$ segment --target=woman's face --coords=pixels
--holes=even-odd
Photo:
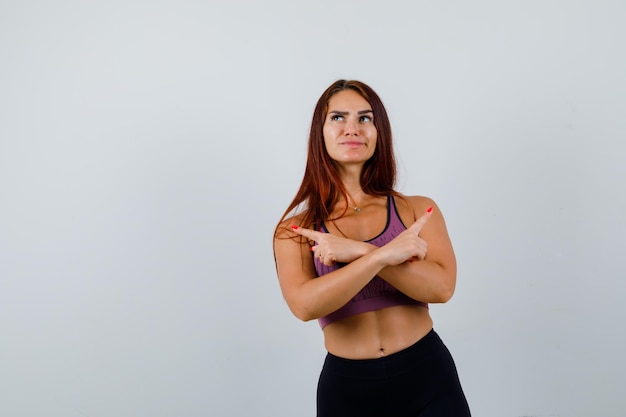
[[[330,99],[328,103],[328,111],[323,128],[323,133],[326,149],[331,158],[341,164],[362,164],[371,158],[375,151],[377,139],[377,130],[374,123],[371,105],[356,91],[348,89],[335,94]]]

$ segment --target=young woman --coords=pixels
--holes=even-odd
[[[301,187],[275,229],[274,250],[278,277],[284,298],[294,315],[304,321],[317,319],[323,330],[327,356],[318,382],[317,417],[469,416],[470,412],[450,353],[435,332],[427,303],[445,303],[453,295],[456,279],[456,260],[442,214],[434,202],[427,197],[402,195],[394,190],[396,171],[390,124],[385,108],[377,94],[363,82],[340,80],[332,84],[321,96],[314,111],[309,139],[307,164]]]

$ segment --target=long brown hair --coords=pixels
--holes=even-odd
[[[348,202],[347,192],[340,178],[334,162],[326,150],[323,134],[323,127],[327,115],[329,99],[336,94],[347,89],[356,91],[371,105],[373,112],[373,121],[377,131],[377,144],[373,156],[365,162],[360,179],[361,187],[366,194],[378,196],[397,195],[393,188],[396,180],[396,164],[393,150],[391,126],[386,110],[381,100],[374,90],[363,82],[352,80],[338,80],[329,86],[320,97],[314,110],[308,142],[308,156],[302,183],[296,195],[281,218],[279,224],[295,209],[304,206],[299,226],[309,228],[315,223],[329,218],[333,208],[341,196]]]

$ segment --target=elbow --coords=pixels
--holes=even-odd
[[[303,322],[306,322],[317,319],[315,317],[308,315],[310,316],[296,316],[297,318]]]
[[[434,298],[433,303],[446,303],[453,297],[455,290],[455,280],[448,280],[442,284],[437,290],[433,298]]]
[[[293,315],[298,319],[304,322],[307,322],[313,320],[317,318],[310,310],[303,306],[299,305],[289,305],[290,309]]]
[[[454,288],[452,285],[451,287],[447,287],[442,289],[438,295],[439,300],[438,303],[446,303],[451,299],[454,294]]]
[[[315,319],[316,317],[306,312],[298,311],[299,312],[293,311],[292,311],[295,317],[304,322],[307,322]]]
[[[318,318],[316,306],[312,297],[308,293],[300,292],[292,292],[285,295],[284,298],[292,314],[298,319],[304,322],[307,322]]]
[[[441,276],[435,297],[437,298],[437,303],[447,303],[453,296],[455,291],[456,283],[456,268],[444,268],[442,276]]]

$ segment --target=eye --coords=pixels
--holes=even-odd
[[[343,116],[338,114],[333,114],[330,119],[333,121],[341,121],[343,120]]]
[[[360,122],[370,122],[372,121],[372,117],[368,115],[362,115],[359,119]]]

